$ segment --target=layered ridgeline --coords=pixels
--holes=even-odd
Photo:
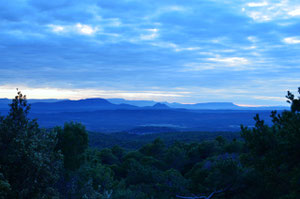
[[[285,110],[290,107],[284,106],[264,106],[254,107],[240,106],[235,104],[231,102],[209,102],[205,103],[185,104],[175,102],[171,103],[167,102],[161,102],[142,100],[127,100],[119,98],[106,99],[100,98],[87,98],[89,99],[75,100],[70,100],[48,99],[29,99],[28,102],[32,105],[31,109],[36,112],[43,111],[49,111],[53,112],[62,111],[69,111],[73,112],[86,111],[105,110],[128,109],[134,110],[139,109],[179,109],[202,110]],[[10,99],[2,98],[0,101],[0,108],[3,110],[8,109],[8,104],[10,103]]]
[[[243,107],[227,102],[215,102],[209,103],[187,104],[147,101],[116,99],[111,99],[91,98],[93,99],[73,100],[58,100],[54,99],[42,100],[28,100],[31,105],[31,109],[30,118],[37,118],[42,127],[51,128],[56,125],[62,125],[66,122],[71,121],[81,122],[86,125],[88,130],[96,131],[109,132],[126,131],[139,134],[148,133],[166,132],[171,131],[239,131],[241,123],[250,126],[254,124],[252,119],[256,113],[260,113],[261,117],[265,119],[267,123],[270,123],[270,110],[282,110],[288,107]],[[0,110],[3,114],[7,113],[9,100],[7,99],[0,99]]]
[[[202,198],[211,199],[250,199],[254,198],[263,199],[300,199],[300,193],[299,179],[300,173],[300,161],[299,157],[300,145],[300,97],[296,98],[290,93],[286,96],[291,104],[291,111],[271,112],[272,124],[267,126],[258,114],[254,117],[255,126],[251,128],[242,126],[240,135],[243,139],[236,138],[224,133],[219,136],[214,133],[183,133],[161,134],[161,138],[153,139],[154,134],[139,136],[127,133],[112,135],[97,133],[88,133],[83,125],[79,123],[69,122],[49,130],[40,128],[38,122],[29,118],[30,109],[25,97],[19,92],[11,104],[8,114],[0,119],[0,198],[35,199],[45,198],[68,199],[144,199],[148,198],[165,199],[185,198],[190,199]],[[141,145],[137,146],[133,140],[139,142],[145,140]]]

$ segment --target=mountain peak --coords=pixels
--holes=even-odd
[[[169,109],[170,107],[165,104],[161,103],[157,103],[155,104],[151,107],[158,109]]]
[[[98,103],[113,104],[108,101],[108,100],[101,98],[88,98],[86,99],[78,100],[78,102],[94,103]]]

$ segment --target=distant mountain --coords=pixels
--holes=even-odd
[[[101,98],[89,98],[91,99],[75,100],[68,100],[60,101],[52,103],[42,102],[34,103],[31,105],[32,109],[32,111],[37,112],[45,111],[48,112],[81,112],[90,111],[103,110],[132,109],[137,109],[138,107],[132,105],[124,104],[113,104],[106,100]]]
[[[276,110],[290,110],[290,107],[286,106],[262,106],[258,107],[241,107],[240,111],[241,110],[273,110],[271,111]]]
[[[171,103],[168,103],[166,104],[173,108],[177,108],[194,109],[203,109],[218,110],[223,109],[232,110],[236,110],[241,108],[240,106],[236,105],[231,102],[211,102],[207,103],[203,103],[191,104]]]
[[[210,102],[204,103],[188,104],[184,104],[175,102],[171,103],[167,102],[158,102],[150,100],[149,101],[145,100],[128,100],[120,98],[115,98],[111,99],[107,99],[109,102],[117,104],[123,103],[140,107],[148,107],[156,105],[157,103],[164,104],[170,108],[174,108],[178,109],[178,108],[182,109],[203,110],[289,110],[289,106],[266,106],[254,107],[240,106],[235,104],[231,102]]]
[[[28,99],[28,103],[32,104],[37,103],[51,103],[55,102],[64,101],[60,99]],[[8,106],[12,101],[12,99],[2,98],[0,98],[0,109],[8,110],[9,108],[9,106]]]
[[[0,98],[0,104],[6,104],[6,105],[10,103],[12,101],[10,99],[4,98]]]
[[[161,103],[157,103],[152,106],[148,106],[140,107],[142,109],[146,109],[159,110],[168,109],[172,109],[170,107],[165,104]]]
[[[205,103],[189,104],[175,103],[177,102],[171,103],[165,102],[161,102],[142,100],[127,100],[120,98],[115,98],[111,99],[107,99],[109,102],[117,104],[122,103],[133,105],[141,107],[145,107],[156,106],[157,104],[162,108],[161,104],[166,105],[165,108],[175,108],[194,109],[209,109],[213,110],[222,109],[227,109],[234,110],[238,109],[243,108],[230,102],[213,102]]]
[[[259,112],[261,118],[265,120],[268,125],[271,121],[270,117],[270,110],[275,110],[277,107],[243,107],[227,102],[223,102],[191,104],[167,103],[156,103],[150,106],[146,106],[140,107],[128,104],[114,104],[105,99],[99,98],[91,98],[93,99],[75,100],[66,100],[51,102],[37,102],[31,104],[30,118],[38,118],[39,124],[43,127],[50,128],[58,125],[62,125],[66,122],[72,121],[84,123],[88,130],[108,132],[127,131],[139,134],[144,134],[167,131],[240,131],[240,123],[251,127],[254,123],[253,117]],[[7,104],[12,100],[4,99],[0,99],[0,115],[6,114],[9,108]],[[264,110],[261,108],[267,108]]]
[[[239,106],[231,102],[214,102],[191,104],[172,103],[164,102],[159,102],[143,100],[127,100],[119,98],[108,99],[96,98],[87,98],[89,99],[75,100],[69,100],[47,99],[29,99],[28,101],[32,106],[32,111],[62,112],[66,112],[73,111],[77,112],[84,111],[107,110],[126,109],[124,110],[141,109],[171,109],[169,108],[178,109],[204,110],[288,110],[290,107],[282,106],[273,106],[251,107]],[[8,104],[12,102],[10,99],[2,98],[0,101],[0,110],[9,110]]]
[[[48,103],[49,101],[49,103],[52,102],[56,102],[66,100],[68,99],[28,99],[27,101],[30,103],[46,102]],[[0,98],[0,104],[8,104],[12,102],[12,99],[4,98]]]
[[[11,100],[3,98],[4,99],[0,99],[0,110],[4,110],[2,111],[7,110],[9,109],[9,108],[8,104],[12,101]]]
[[[161,103],[156,103],[156,104],[152,106],[152,108],[157,109],[170,109],[170,107],[165,104]]]
[[[106,99],[110,102],[114,104],[128,104],[141,107],[148,106],[152,106],[156,104],[157,102],[149,100],[128,100],[120,98],[112,98],[110,99]]]
[[[31,103],[45,102],[50,103],[62,101],[69,100],[67,99],[28,99],[28,102]],[[10,99],[9,101],[11,101]]]
[[[30,118],[37,118],[39,123],[43,127],[50,128],[58,125],[62,125],[66,122],[72,121],[76,122],[80,122],[86,126],[87,130],[102,132],[114,132],[127,131],[132,132],[133,129],[137,128],[133,133],[151,133],[164,131],[171,128],[178,131],[239,131],[241,124],[251,127],[255,124],[253,117],[258,113],[263,120],[268,124],[271,124],[270,111],[224,110],[198,110],[176,109],[149,109],[125,110],[118,109],[116,110],[106,110],[74,112],[30,112]],[[146,128],[138,128],[144,126]]]

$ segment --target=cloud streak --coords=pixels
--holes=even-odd
[[[300,44],[299,31],[300,3],[288,0],[264,1],[219,1],[213,0],[195,1],[154,1],[143,0],[117,1],[76,0],[72,1],[56,0],[49,1],[17,0],[0,3],[0,85],[19,85],[34,89],[52,88],[51,95],[55,96],[54,89],[63,90],[60,95],[70,90],[75,91],[61,98],[69,98],[78,89],[83,97],[92,97],[95,90],[107,91],[111,95],[115,93],[126,98],[156,98],[191,103],[206,101],[230,101],[241,104],[262,104],[266,101],[256,97],[261,92],[267,92],[270,103],[278,104],[278,100],[287,89],[299,86],[297,79],[300,73],[299,56]],[[211,95],[212,91],[220,89],[224,90],[232,95],[221,93]],[[189,94],[183,95],[174,91],[179,87]],[[230,91],[244,89],[248,91],[242,95]],[[158,96],[150,89],[157,88]],[[284,82],[273,81],[278,78]],[[1,97],[7,96],[2,92]],[[41,98],[47,94],[42,93]],[[203,94],[199,95],[200,89]]]

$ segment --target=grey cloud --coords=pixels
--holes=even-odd
[[[275,78],[283,78],[294,79],[299,73],[299,45],[288,45],[283,42],[284,37],[298,36],[299,24],[296,19],[275,20],[257,23],[241,11],[241,7],[246,1],[198,1],[194,0],[188,1],[150,1],[140,0],[112,1],[80,0],[70,1],[43,1],[34,0],[30,1],[14,1],[0,2],[0,81],[0,85],[16,83],[24,83],[30,86],[40,86],[84,88],[103,88],[131,90],[156,87],[166,90],[178,87],[193,91],[194,87],[205,87],[213,89],[235,88],[239,86],[244,90],[248,87],[252,91],[259,86],[255,79],[273,80]],[[85,25],[95,31],[91,33],[80,32],[76,24]],[[248,60],[241,66],[235,62],[234,66],[229,66],[231,60],[235,61]],[[61,27],[61,31],[55,31],[51,25]],[[248,37],[256,37],[252,41]],[[194,68],[187,66],[192,63]],[[200,99],[195,95],[194,100]],[[272,89],[269,83],[267,88]]]

